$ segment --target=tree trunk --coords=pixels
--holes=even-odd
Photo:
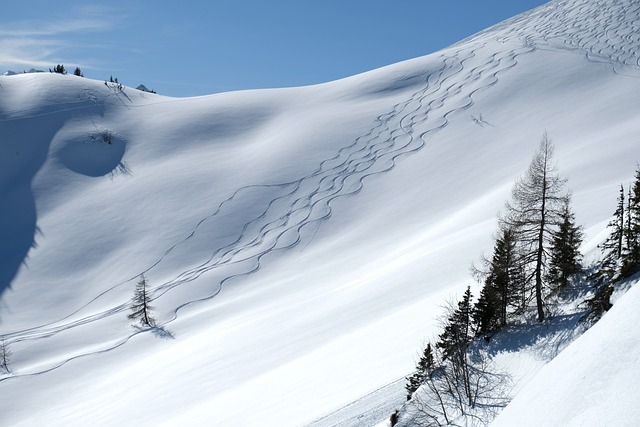
[[[542,273],[544,249],[544,232],[546,224],[546,211],[547,173],[547,164],[548,158],[546,154],[545,155],[542,187],[541,204],[541,212],[538,239],[538,245],[536,257],[535,280],[535,287],[536,301],[538,321],[541,322],[544,320],[544,315],[542,295]]]

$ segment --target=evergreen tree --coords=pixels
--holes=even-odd
[[[153,308],[150,304],[150,296],[148,292],[148,285],[144,275],[141,275],[140,279],[137,284],[132,301],[132,312],[128,317],[129,319],[138,320],[143,327],[155,327],[155,319],[150,315]]]
[[[474,390],[475,386],[472,380],[472,373],[473,369],[469,361],[467,349],[473,338],[472,322],[471,315],[472,309],[471,300],[472,296],[469,286],[458,304],[458,308],[450,312],[444,326],[444,332],[440,335],[436,348],[441,351],[442,359],[448,373],[448,382],[459,394],[459,404],[474,407],[476,398]]]
[[[474,306],[472,314],[473,320],[477,330],[477,335],[484,335],[497,330],[501,327],[500,320],[499,298],[489,279],[487,279],[478,299],[478,300]]]
[[[82,72],[79,67],[76,67],[74,71],[74,74],[75,76],[84,77]]]
[[[7,372],[11,371],[10,370],[9,367],[10,359],[12,354],[7,343],[5,338],[3,338],[1,343],[0,346],[0,367]]]
[[[468,286],[462,298],[458,303],[458,307],[450,314],[445,323],[443,333],[439,335],[439,340],[435,347],[440,348],[444,360],[449,359],[453,356],[461,351],[466,353],[466,348],[473,338],[473,334],[471,318],[472,307],[471,302],[472,294]]]
[[[621,183],[619,194],[617,201],[617,206],[612,219],[606,226],[611,230],[609,236],[600,247],[603,257],[595,271],[588,278],[595,282],[597,286],[614,279],[619,271],[619,266],[625,249],[624,245],[625,225],[625,198],[623,185]]]
[[[486,262],[486,271],[479,274],[484,278],[484,285],[479,298],[473,309],[472,316],[479,334],[485,334],[493,331],[507,324],[509,308],[518,304],[518,295],[521,291],[523,281],[520,274],[520,268],[516,251],[516,237],[514,231],[509,228],[504,228],[496,241],[492,259]]]
[[[64,65],[60,64],[59,64],[55,66],[53,71],[56,73],[63,74],[67,74],[66,70],[65,69]]]
[[[628,252],[626,244],[629,240],[628,227],[625,223],[625,196],[623,184],[621,184],[617,201],[617,205],[612,220],[608,223],[607,227],[611,230],[609,235],[603,244],[599,246],[603,254],[603,258],[588,279],[594,282],[594,296],[584,301],[589,309],[589,314],[584,317],[588,319],[598,319],[604,312],[609,310],[612,306],[610,299],[614,289],[614,283],[620,278],[621,267],[624,262],[624,257]]]
[[[571,276],[579,273],[582,269],[582,255],[578,249],[582,243],[583,235],[581,227],[576,225],[574,213],[570,210],[570,198],[567,196],[565,204],[561,213],[561,221],[557,230],[552,233],[552,242],[549,273],[547,277],[549,282],[557,287],[566,287]]]
[[[585,301],[589,313],[582,319],[598,319],[613,306],[610,299],[614,289],[612,282],[605,282],[597,285],[593,296]]]
[[[640,166],[636,171],[635,182],[630,186],[629,191],[627,215],[627,222],[625,230],[626,246],[625,250],[622,255],[621,277],[628,277],[640,271]]]
[[[428,343],[420,359],[416,368],[416,372],[410,377],[406,378],[408,382],[405,386],[407,393],[407,400],[410,400],[413,394],[424,382],[432,373],[435,368],[434,363],[434,357],[431,345],[431,343]]]
[[[563,191],[565,180],[559,177],[553,158],[553,145],[545,132],[542,138],[538,150],[534,156],[526,174],[515,184],[510,202],[506,205],[507,212],[502,221],[516,232],[518,244],[521,250],[520,258],[525,269],[525,285],[529,288],[534,289],[538,321],[543,321],[545,316],[543,307],[544,287],[543,279],[546,273],[548,249],[551,244],[552,231],[556,225],[560,223],[561,213],[565,198]]]

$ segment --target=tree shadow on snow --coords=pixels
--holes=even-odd
[[[580,326],[580,321],[586,312],[579,312],[553,316],[542,322],[538,322],[510,325],[490,338],[490,344],[489,349],[492,356],[504,352],[517,352],[529,347],[534,348],[536,357],[545,360],[551,360],[571,342],[582,333],[584,328]]]
[[[139,333],[150,332],[156,337],[162,339],[175,339],[175,336],[173,332],[166,328],[161,326],[151,326],[131,325],[136,330],[136,334]]]
[[[165,339],[175,339],[175,335],[169,330],[163,327],[155,326],[150,329],[150,330],[152,334],[158,338]]]

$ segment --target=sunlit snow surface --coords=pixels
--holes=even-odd
[[[593,250],[615,206],[618,185],[631,181],[638,157],[638,122],[640,6],[631,1],[582,1],[552,2],[431,55],[331,83],[309,87],[229,93],[197,98],[175,99],[72,76],[45,73],[0,76],[0,290],[0,331],[12,349],[11,374],[0,377],[0,425],[174,425],[303,426],[408,375],[422,344],[434,334],[442,300],[472,284],[467,267],[491,248],[496,216],[518,175],[526,168],[544,130],[553,138],[560,172],[569,179],[577,219],[587,227],[586,253]],[[133,328],[126,314],[135,284],[142,272],[150,283],[159,328],[153,333]],[[393,386],[389,399],[404,399]]]
[[[499,426],[541,426],[545,425],[578,426],[603,426],[607,425],[626,426],[636,425],[640,419],[640,407],[637,403],[637,390],[640,378],[638,347],[640,340],[640,330],[637,326],[640,286],[636,285],[615,303],[614,307],[593,327],[569,346],[537,374],[497,418],[492,425]]]

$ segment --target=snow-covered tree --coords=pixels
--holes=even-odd
[[[150,304],[150,296],[148,290],[148,285],[145,277],[142,274],[137,284],[132,301],[131,313],[129,314],[128,318],[134,320],[138,320],[143,327],[155,327],[155,321],[151,314],[153,308]]]

